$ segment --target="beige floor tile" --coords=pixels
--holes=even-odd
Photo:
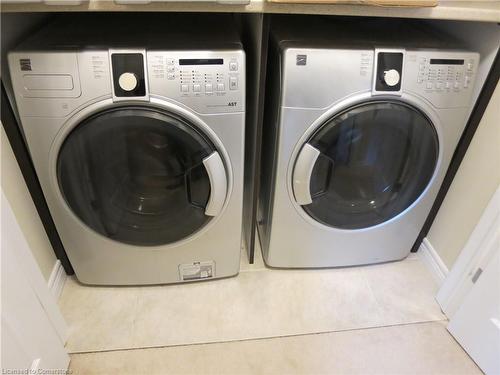
[[[162,287],[143,288],[139,291],[138,314],[134,323],[135,340],[134,347],[199,343],[290,335],[377,326],[382,324],[379,308],[367,284],[360,271],[355,269],[345,269],[334,272],[330,270],[303,271],[267,271],[243,272],[236,278],[214,281],[207,283],[178,285],[174,288]]]
[[[238,277],[199,283],[141,287],[90,287],[81,285],[73,279],[69,280],[60,299],[61,309],[70,327],[70,337],[67,344],[69,352],[76,352],[228,341],[334,331],[444,319],[434,298],[437,288],[431,276],[418,258],[413,257],[401,262],[357,268],[311,270],[271,270],[265,267],[258,251],[255,264],[245,266]],[[247,259],[244,253],[243,262]]]
[[[268,374],[453,374],[482,374],[477,367],[446,331],[444,322],[435,322],[380,328],[258,340],[123,351],[72,355],[70,368],[74,374]]]
[[[130,348],[133,341],[133,322],[135,318],[138,299],[138,287],[93,287],[83,285],[77,282],[75,278],[69,278],[66,282],[59,303],[61,311],[69,327],[69,338],[66,345],[69,351],[78,350],[89,350],[109,348]]]
[[[410,257],[412,258],[400,262],[396,262],[378,265],[368,266],[360,268],[364,274],[382,310],[385,325],[438,320],[446,319],[435,300],[438,289],[438,286],[432,276],[419,258]]]

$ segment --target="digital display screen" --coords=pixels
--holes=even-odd
[[[430,64],[453,65],[464,65],[464,60],[462,59],[431,59],[430,62]]]
[[[223,65],[223,59],[220,59],[217,58],[213,59],[179,59],[179,65]]]

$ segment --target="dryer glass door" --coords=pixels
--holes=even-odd
[[[101,112],[83,121],[71,131],[60,148],[57,164],[57,175],[60,190],[67,204],[76,216],[91,229],[112,240],[139,246],[149,246],[167,244],[187,238],[204,226],[218,213],[219,204],[214,206],[213,195],[224,201],[226,192],[224,167],[212,142],[193,125],[174,115],[154,109],[142,107],[121,107]],[[212,176],[218,177],[218,192],[214,191]],[[211,203],[211,212],[206,211]]]
[[[389,220],[402,212],[415,202],[429,184],[437,164],[438,152],[438,138],[434,127],[428,118],[416,109],[404,103],[395,101],[371,101],[348,109],[336,115],[319,128],[302,148],[295,164],[293,179],[293,188],[296,200],[310,216],[319,222],[328,226],[345,229],[358,229],[373,226]]]

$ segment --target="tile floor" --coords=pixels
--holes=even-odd
[[[93,353],[72,355],[71,368],[74,374],[215,374],[392,374],[464,374],[471,375],[482,373],[447,332],[443,321],[348,331],[220,343]]]
[[[259,257],[254,265],[248,265],[244,253],[239,277],[207,282],[166,286],[136,287],[86,287],[71,279],[67,282],[60,300],[60,306],[70,328],[70,335],[67,345],[72,357],[71,368],[75,374],[153,374],[240,373],[244,374],[369,373],[472,374],[480,371],[445,329],[445,319],[434,299],[438,287],[418,257],[412,256],[401,262],[354,268],[318,270],[268,270]]]

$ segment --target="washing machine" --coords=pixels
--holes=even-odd
[[[171,39],[180,49],[169,47],[169,34],[158,34],[151,38],[125,28],[115,45],[113,34],[92,28],[74,27],[86,36],[84,43],[65,36],[72,28],[53,27],[37,34],[9,54],[8,59],[14,93],[22,127],[33,162],[58,232],[79,281],[86,284],[103,285],[135,285],[186,282],[234,276],[239,272],[241,243],[245,106],[245,55],[237,35],[226,30],[222,39],[211,39],[209,30],[186,41],[178,31]]]
[[[273,33],[269,84],[270,98],[266,104],[264,133],[263,181],[258,210],[258,228],[264,260],[268,266],[290,268],[309,268],[349,266],[400,260],[408,256],[435,199],[470,113],[475,77],[480,55],[472,51],[457,48],[443,36],[424,38],[428,30],[407,30],[400,24],[390,32],[386,21],[360,35],[351,31],[328,24],[317,36],[297,32],[278,27]]]

